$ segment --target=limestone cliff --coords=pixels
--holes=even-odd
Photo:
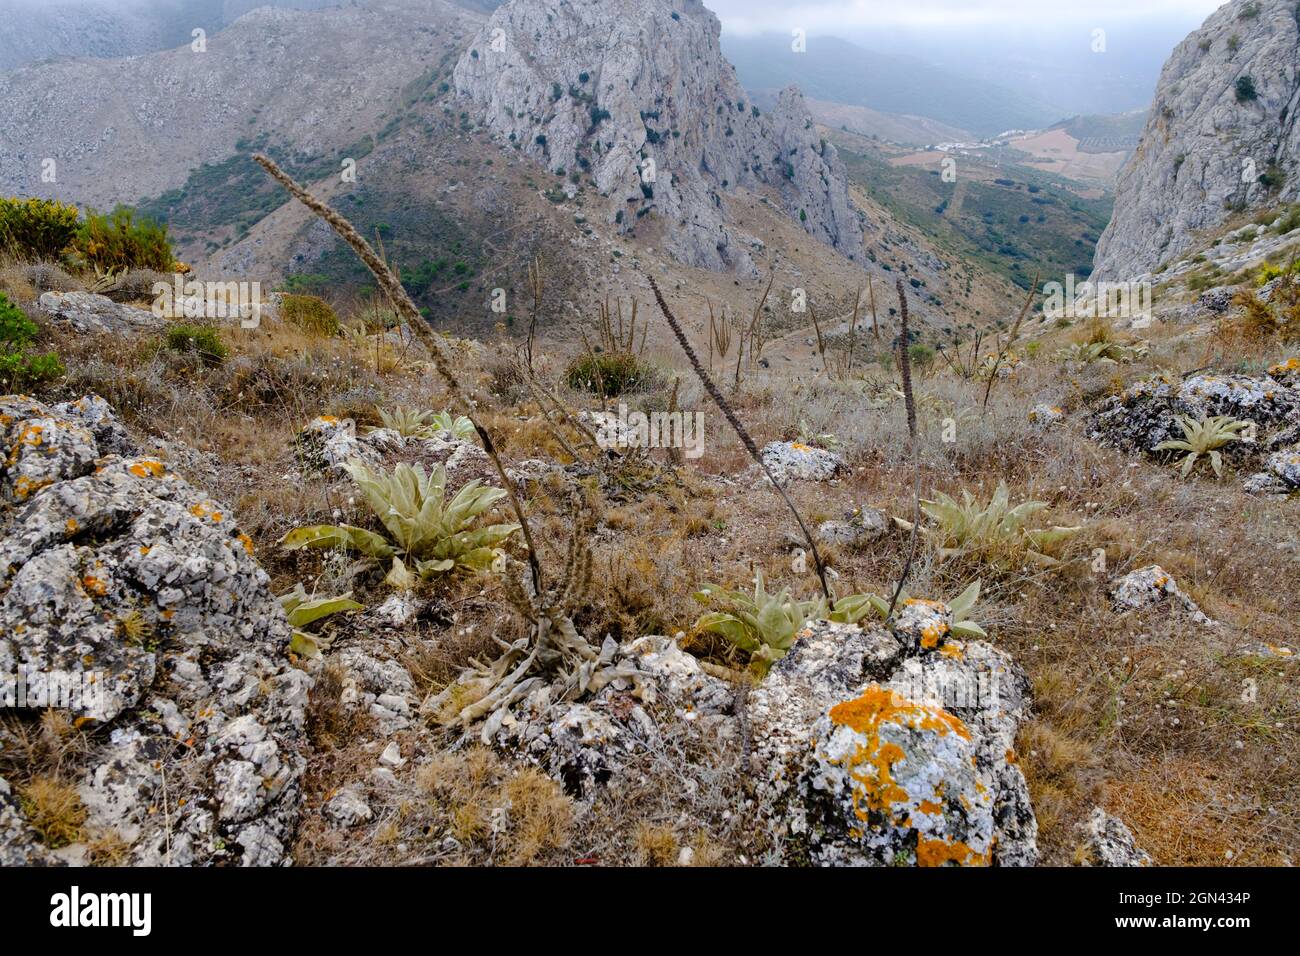
[[[460,59],[455,71],[455,87],[504,145],[516,147],[564,178],[565,189],[589,180],[604,198],[607,221],[631,230],[639,218],[653,215],[664,222],[666,249],[689,265],[751,273],[748,239],[728,223],[726,193],[735,187],[775,190],[786,212],[800,221],[809,234],[856,259],[862,258],[862,217],[849,201],[845,173],[833,146],[821,140],[798,90],[786,90],[771,116],[752,105],[719,48],[720,21],[697,0],[513,0],[496,11]]]
[[[1197,230],[1214,230],[1237,211],[1270,209],[1300,198],[1300,8],[1293,0],[1235,0],[1220,9],[1175,49],[1163,70],[1140,146],[1119,177],[1114,218],[1100,241],[1094,275],[1107,281],[1136,278],[1192,247]]]

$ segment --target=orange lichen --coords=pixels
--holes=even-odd
[[[14,483],[14,494],[16,499],[21,501],[26,499],[41,489],[53,483],[48,479],[33,479],[26,476],[19,476]]]
[[[977,852],[964,842],[959,840],[949,841],[941,839],[929,838],[919,835],[916,853],[917,865],[923,867],[936,867],[948,864],[985,866],[989,864],[989,854]]]
[[[78,522],[73,518],[69,518],[65,523],[65,532],[70,535],[75,534],[79,527]]]
[[[929,623],[923,628],[920,643],[922,648],[927,650],[937,648],[949,630],[949,625],[940,619]]]
[[[958,642],[949,641],[939,648],[939,653],[955,660],[964,660],[964,645]]]
[[[855,783],[853,798],[855,816],[865,821],[871,812],[887,812],[892,805],[907,800],[910,794],[893,779],[893,767],[906,756],[901,747],[880,737],[883,726],[890,723],[909,728],[932,731],[942,736],[953,733],[969,741],[970,732],[959,719],[940,709],[914,703],[893,692],[872,683],[859,698],[834,705],[829,715],[833,724],[846,727],[867,738],[847,760],[847,771]]]
[[[144,478],[151,477],[160,477],[164,475],[166,471],[165,466],[159,461],[152,459],[143,459],[129,466],[129,471],[138,477]]]
[[[237,540],[241,543],[248,554],[251,555],[254,553],[254,546],[250,537],[243,533],[237,534]]]

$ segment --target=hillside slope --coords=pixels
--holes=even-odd
[[[227,159],[261,134],[310,160],[337,159],[384,126],[384,106],[473,29],[476,15],[442,0],[366,0],[365,4],[311,12],[258,8],[208,39],[206,53],[186,47],[146,56],[112,60],[78,59],[33,65],[0,75],[0,101],[9,105],[0,121],[0,153],[15,159],[0,166],[0,193],[41,196],[100,206],[135,202],[182,186],[194,168]],[[42,181],[44,160],[54,159],[57,182]]]

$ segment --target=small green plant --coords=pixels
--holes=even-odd
[[[184,323],[178,323],[168,327],[164,340],[167,349],[176,353],[197,355],[206,365],[214,366],[222,364],[229,355],[229,349],[221,339],[217,329],[214,326]]]
[[[432,437],[434,429],[431,423],[433,412],[397,407],[390,411],[382,409],[376,410],[384,428],[398,432],[402,437],[422,439]]]
[[[832,433],[818,433],[808,425],[807,421],[800,419],[796,441],[800,444],[833,450],[840,446],[840,440]]]
[[[1296,229],[1300,228],[1300,205],[1291,205],[1277,222],[1272,230],[1278,235],[1284,235]]]
[[[84,266],[106,272],[120,272],[133,269],[153,270],[160,272],[171,272],[176,265],[166,227],[144,217],[137,218],[135,211],[128,206],[119,206],[107,215],[90,210],[79,226],[73,244],[73,250]]]
[[[280,297],[279,314],[281,318],[310,333],[331,337],[339,334],[341,328],[339,320],[333,308],[323,300],[315,296],[302,294],[285,294]]]
[[[310,658],[318,657],[331,646],[333,640],[318,634],[310,633],[305,629],[316,622],[336,614],[361,610],[365,606],[351,599],[351,591],[338,597],[314,598],[308,594],[300,581],[294,589],[278,598],[293,631],[289,649],[300,656]]]
[[[1059,351],[1056,355],[1060,361],[1071,364],[1087,365],[1095,363],[1111,364],[1126,363],[1145,358],[1150,348],[1144,343],[1128,345],[1113,341],[1092,342],[1074,343],[1068,347]]]
[[[1078,527],[1054,527],[1046,529],[1030,529],[1025,526],[1031,517],[1047,507],[1047,502],[1028,500],[1013,506],[1005,483],[1001,481],[987,505],[980,502],[965,489],[960,503],[946,494],[938,493],[935,500],[922,501],[922,510],[934,525],[924,531],[938,544],[940,556],[970,558],[982,563],[1005,569],[1014,568],[1026,560],[1048,567],[1060,564],[1059,560],[1049,552],[1082,529]]]
[[[361,554],[377,562],[392,561],[386,580],[393,587],[408,590],[421,580],[427,580],[458,567],[473,571],[487,571],[502,553],[500,547],[520,526],[514,523],[474,527],[480,517],[507,494],[503,490],[483,486],[476,480],[466,485],[449,502],[445,500],[446,470],[441,465],[428,476],[422,467],[399,464],[391,474],[373,473],[357,460],[344,466],[385,528],[387,535],[348,525],[327,525],[297,528],[280,542],[286,549],[340,549]]]
[[[908,348],[909,358],[913,365],[921,370],[926,370],[933,366],[937,353],[934,348],[923,343],[913,343]]]
[[[1181,474],[1184,478],[1189,475],[1201,456],[1208,456],[1216,476],[1222,477],[1222,455],[1220,449],[1233,442],[1241,440],[1243,432],[1251,428],[1251,423],[1234,419],[1230,416],[1221,415],[1198,421],[1185,416],[1178,416],[1177,421],[1184,434],[1183,440],[1168,440],[1156,446],[1157,451],[1183,451],[1188,453],[1182,460]]]
[[[754,595],[707,584],[693,596],[700,604],[721,609],[704,614],[695,624],[695,630],[719,635],[750,655],[750,666],[760,674],[766,674],[773,663],[786,655],[808,620],[827,617],[827,607],[824,599],[801,601],[792,598],[787,588],[774,595],[767,592],[761,571],[756,575]],[[851,612],[847,605],[844,611],[846,618]]]
[[[453,416],[450,412],[445,410],[433,416],[432,424],[436,432],[444,432],[453,438],[461,440],[474,440],[477,436],[477,432],[472,421],[466,416]]]
[[[16,391],[25,385],[40,384],[61,377],[66,371],[56,352],[42,355],[29,354],[28,349],[40,331],[22,309],[10,302],[4,294],[0,292],[0,387],[7,391]]]
[[[17,259],[32,261],[58,260],[77,235],[79,214],[75,206],[51,200],[38,199],[0,198],[0,251]]]
[[[407,438],[430,439],[442,432],[458,440],[473,440],[477,434],[472,422],[465,416],[453,417],[449,411],[436,413],[398,407],[391,411],[376,409],[384,428],[392,429]]]
[[[1240,103],[1250,102],[1258,99],[1258,93],[1253,78],[1248,75],[1244,75],[1236,81],[1235,92],[1236,100]]]

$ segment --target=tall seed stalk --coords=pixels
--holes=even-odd
[[[904,283],[899,279],[896,287],[900,302],[901,324],[897,356],[903,388],[909,439],[909,451],[913,468],[913,520],[910,534],[909,553],[891,600],[886,620],[891,620],[910,573],[916,554],[921,517],[920,498],[920,475],[916,409],[912,384],[909,345],[909,314]]]
[[[492,461],[508,497],[525,539],[529,567],[536,593],[543,594],[543,577],[530,527],[513,483],[507,475],[494,443],[486,429],[475,420],[473,407],[459,385],[441,345],[396,275],[348,220],[316,197],[291,177],[270,158],[262,154],[255,154],[253,158],[273,178],[315,214],[323,218],[354,251],[370,271],[398,314],[405,318],[408,325],[430,352],[436,371],[443,381],[459,411],[470,419],[486,452]]]

